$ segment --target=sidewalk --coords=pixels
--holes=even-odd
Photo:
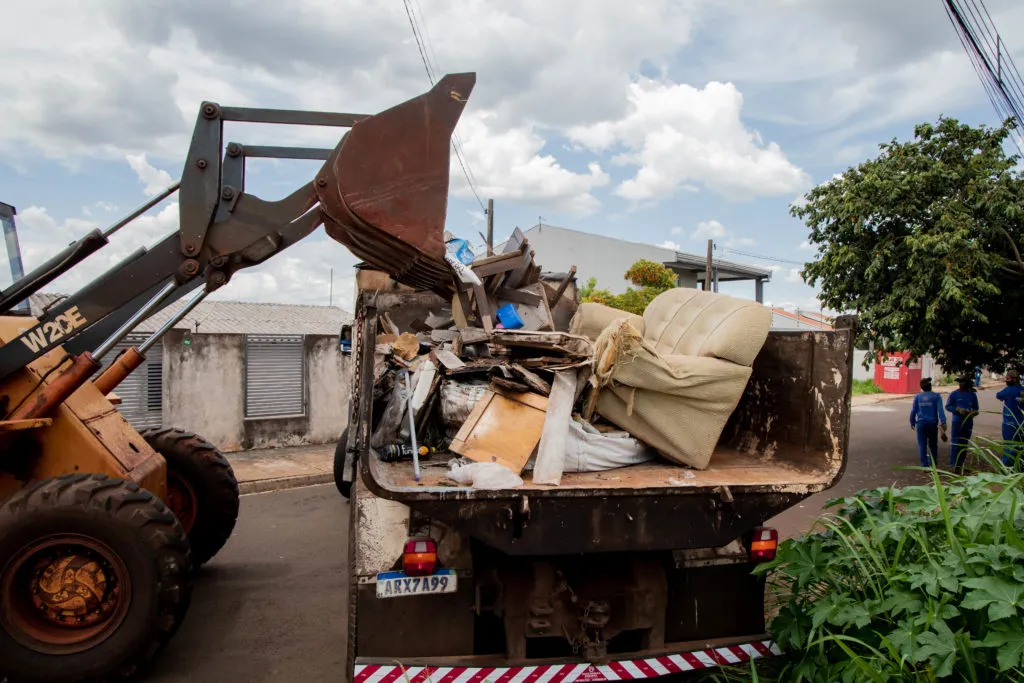
[[[243,451],[224,454],[234,470],[242,494],[265,492],[333,482],[333,463],[335,443],[328,444]]]
[[[912,398],[915,394],[901,394],[880,393],[874,394],[853,395],[852,399],[852,406],[870,405],[897,400]],[[996,380],[983,380],[978,390],[985,390],[1003,387],[1002,383]],[[953,383],[952,385],[939,385],[933,387],[933,391],[942,394],[947,394],[958,387]]]

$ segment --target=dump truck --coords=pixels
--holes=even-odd
[[[765,627],[765,580],[751,573],[757,564],[773,559],[779,534],[766,524],[773,517],[840,480],[845,466],[849,435],[854,318],[840,317],[834,331],[771,331],[753,364],[751,379],[723,431],[707,469],[686,469],[665,459],[603,472],[563,474],[559,486],[524,485],[502,490],[475,489],[445,481],[445,468],[416,471],[411,461],[385,462],[369,445],[382,411],[381,398],[374,393],[376,337],[382,315],[403,330],[452,301],[430,292],[376,290],[359,292],[354,323],[342,333],[351,343],[353,362],[350,424],[336,451],[335,475],[340,490],[349,497],[349,581],[348,674],[354,683],[424,682],[591,681],[642,679],[742,662],[779,653]],[[517,438],[512,424],[506,438]]]

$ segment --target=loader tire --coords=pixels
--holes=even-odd
[[[239,487],[231,465],[215,446],[196,434],[179,429],[158,428],[145,430],[141,434],[150,446],[166,459],[168,471],[168,503],[181,522],[191,542],[193,565],[197,568],[212,559],[221,549],[230,537],[236,524],[239,510]]]
[[[101,474],[69,474],[37,481],[12,496],[0,509],[0,681],[11,683],[57,683],[115,681],[127,678],[146,667],[176,632],[188,608],[192,589],[190,548],[185,532],[170,509],[150,492],[131,482]]]
[[[344,467],[346,454],[348,435],[348,428],[346,427],[340,436],[337,443],[334,455],[334,480],[337,488],[343,497],[350,498],[352,483],[344,481]]]

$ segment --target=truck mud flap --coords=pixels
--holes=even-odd
[[[732,665],[781,654],[779,649],[770,639],[743,643],[719,646],[640,658],[614,660],[602,665],[569,662],[549,663],[528,666],[490,667],[451,666],[397,662],[393,660],[379,663],[357,660],[352,683],[485,683],[556,683],[591,682],[653,679],[669,675]]]

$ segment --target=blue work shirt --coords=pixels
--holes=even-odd
[[[996,398],[1004,403],[1003,416],[1003,423],[1018,427],[1024,424],[1024,407],[1021,402],[1021,398],[1024,393],[1024,388],[1020,385],[1012,385],[1004,388],[996,394]]]
[[[911,427],[915,427],[919,424],[926,425],[937,425],[940,421],[944,426],[946,423],[946,418],[943,410],[941,397],[938,393],[931,391],[924,391],[915,395],[910,415],[910,423]]]
[[[973,416],[969,418],[962,416],[955,411],[956,408],[961,408],[977,412],[980,408],[977,394],[973,391],[964,392],[957,389],[950,393],[946,403],[946,409],[952,413],[952,419],[953,423],[973,422]]]

